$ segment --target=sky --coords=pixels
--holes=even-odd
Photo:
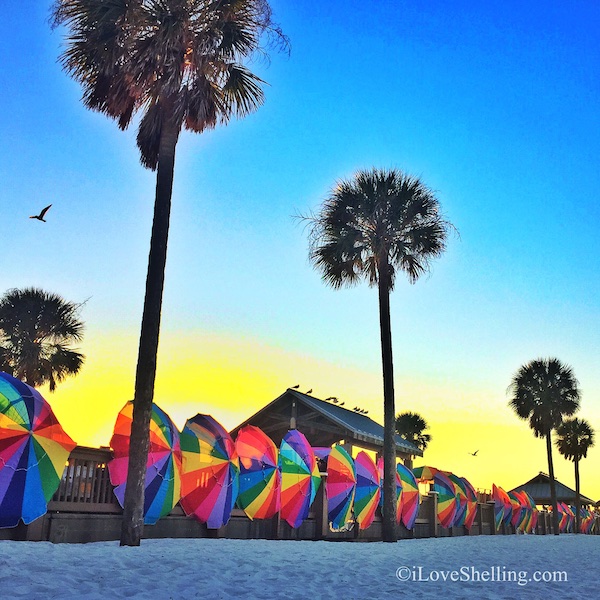
[[[290,39],[292,50],[249,65],[267,82],[265,105],[249,117],[201,135],[183,133],[178,143],[155,401],[180,427],[197,412],[211,414],[231,429],[295,384],[319,398],[334,396],[370,411],[368,415],[382,423],[382,390],[376,290],[364,284],[340,291],[327,287],[309,263],[306,227],[296,216],[315,212],[336,182],[365,167],[397,168],[417,176],[435,190],[446,217],[458,230],[429,274],[413,285],[399,278],[391,299],[397,411],[416,410],[429,422],[432,441],[422,462],[467,477],[477,488],[490,489],[493,483],[509,490],[548,469],[545,446],[508,407],[507,387],[520,365],[540,357],[556,357],[572,367],[582,390],[580,415],[600,433],[600,376],[598,368],[600,242],[597,234],[600,142],[600,5],[590,2],[457,2],[332,0],[319,4],[273,0],[274,16]],[[83,108],[80,87],[62,71],[59,61],[65,31],[48,26],[50,2],[5,0],[0,25],[0,209],[4,231],[0,273],[0,291],[33,285],[83,304],[80,315],[87,328],[80,348],[87,358],[79,375],[44,393],[66,431],[81,445],[108,445],[118,410],[132,397],[156,177],[140,165],[133,127],[122,133],[111,119]],[[581,465],[582,493],[599,500],[600,437]],[[556,478],[573,487],[573,466],[555,452]],[[52,202],[46,224],[27,218]]]

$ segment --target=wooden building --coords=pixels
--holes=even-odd
[[[284,393],[232,430],[231,435],[235,439],[240,428],[246,425],[253,425],[262,429],[278,446],[289,429],[297,429],[304,434],[312,447],[329,447],[336,443],[343,443],[347,449],[355,446],[382,454],[384,431],[383,426],[357,410],[350,409],[335,398],[325,401],[289,388]],[[422,451],[410,442],[396,435],[396,453],[399,458],[406,460],[413,456],[423,456]]]
[[[533,499],[538,506],[551,506],[550,481],[550,477],[541,471],[539,474],[527,482],[516,487],[512,491],[518,491],[525,490]],[[569,505],[575,505],[576,491],[556,480],[555,479],[555,485],[557,498],[557,502],[563,502]],[[581,505],[590,507],[596,504],[594,501],[580,493]]]

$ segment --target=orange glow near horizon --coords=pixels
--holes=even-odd
[[[198,413],[210,414],[230,430],[273,400],[289,387],[299,384],[302,392],[312,388],[316,398],[336,396],[351,406],[358,405],[368,410],[370,418],[383,423],[380,374],[359,369],[352,365],[339,366],[248,338],[233,338],[206,332],[164,334],[161,339],[159,366],[155,388],[155,401],[182,430],[186,420]],[[494,483],[508,490],[531,479],[540,471],[548,472],[545,441],[534,437],[525,423],[518,420],[508,408],[506,398],[501,394],[487,411],[476,402],[476,392],[453,391],[446,381],[433,385],[410,379],[401,382],[402,388],[396,399],[396,411],[411,410],[421,413],[429,423],[432,440],[423,458],[415,458],[414,466],[429,465],[464,476],[477,488],[490,490]],[[133,397],[137,340],[135,336],[103,334],[88,342],[84,350],[88,358],[81,374],[60,384],[54,394],[42,389],[65,430],[81,446],[108,446],[117,414],[124,404]],[[595,449],[591,449],[587,460],[581,461],[582,493],[595,499],[600,496],[600,487],[594,480],[591,471]],[[565,461],[555,450],[554,458],[556,478],[574,489],[573,463]],[[409,405],[405,398],[419,398]],[[469,454],[479,449],[476,457]]]

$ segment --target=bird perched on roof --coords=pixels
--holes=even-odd
[[[299,384],[297,385],[293,386],[289,389],[298,389],[300,387]]]
[[[340,406],[344,406],[345,402],[340,402],[339,404]]]
[[[39,220],[43,222],[47,222],[44,218],[45,215],[52,205],[52,203],[41,210],[41,212],[37,215],[33,215],[28,218]]]
[[[311,394],[313,390],[311,389],[313,388],[309,389],[306,393],[307,394]]]

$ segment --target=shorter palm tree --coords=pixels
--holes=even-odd
[[[430,428],[425,420],[420,414],[413,412],[407,411],[396,415],[395,426],[396,433],[414,445],[424,452],[433,437],[424,431]],[[407,462],[407,467],[412,468],[412,456]]]
[[[519,418],[527,420],[536,437],[542,437],[546,440],[553,518],[554,534],[559,535],[557,503],[552,451],[551,431],[560,425],[564,416],[571,416],[579,409],[580,393],[577,381],[571,368],[555,358],[533,360],[521,367],[513,377],[508,389],[513,396],[508,405],[514,409]]]
[[[77,317],[82,304],[68,302],[58,295],[35,288],[10,289],[0,300],[0,367],[31,386],[38,386],[48,383],[50,391],[54,391],[58,382],[79,372],[84,360],[84,355],[69,346],[82,340],[83,324]]]
[[[586,458],[588,449],[594,445],[594,432],[591,426],[585,419],[574,418],[562,422],[556,430],[558,436],[556,443],[559,453],[567,459],[573,461],[575,470],[576,502],[576,533],[580,532],[580,512],[581,508],[579,462],[582,458]]]

